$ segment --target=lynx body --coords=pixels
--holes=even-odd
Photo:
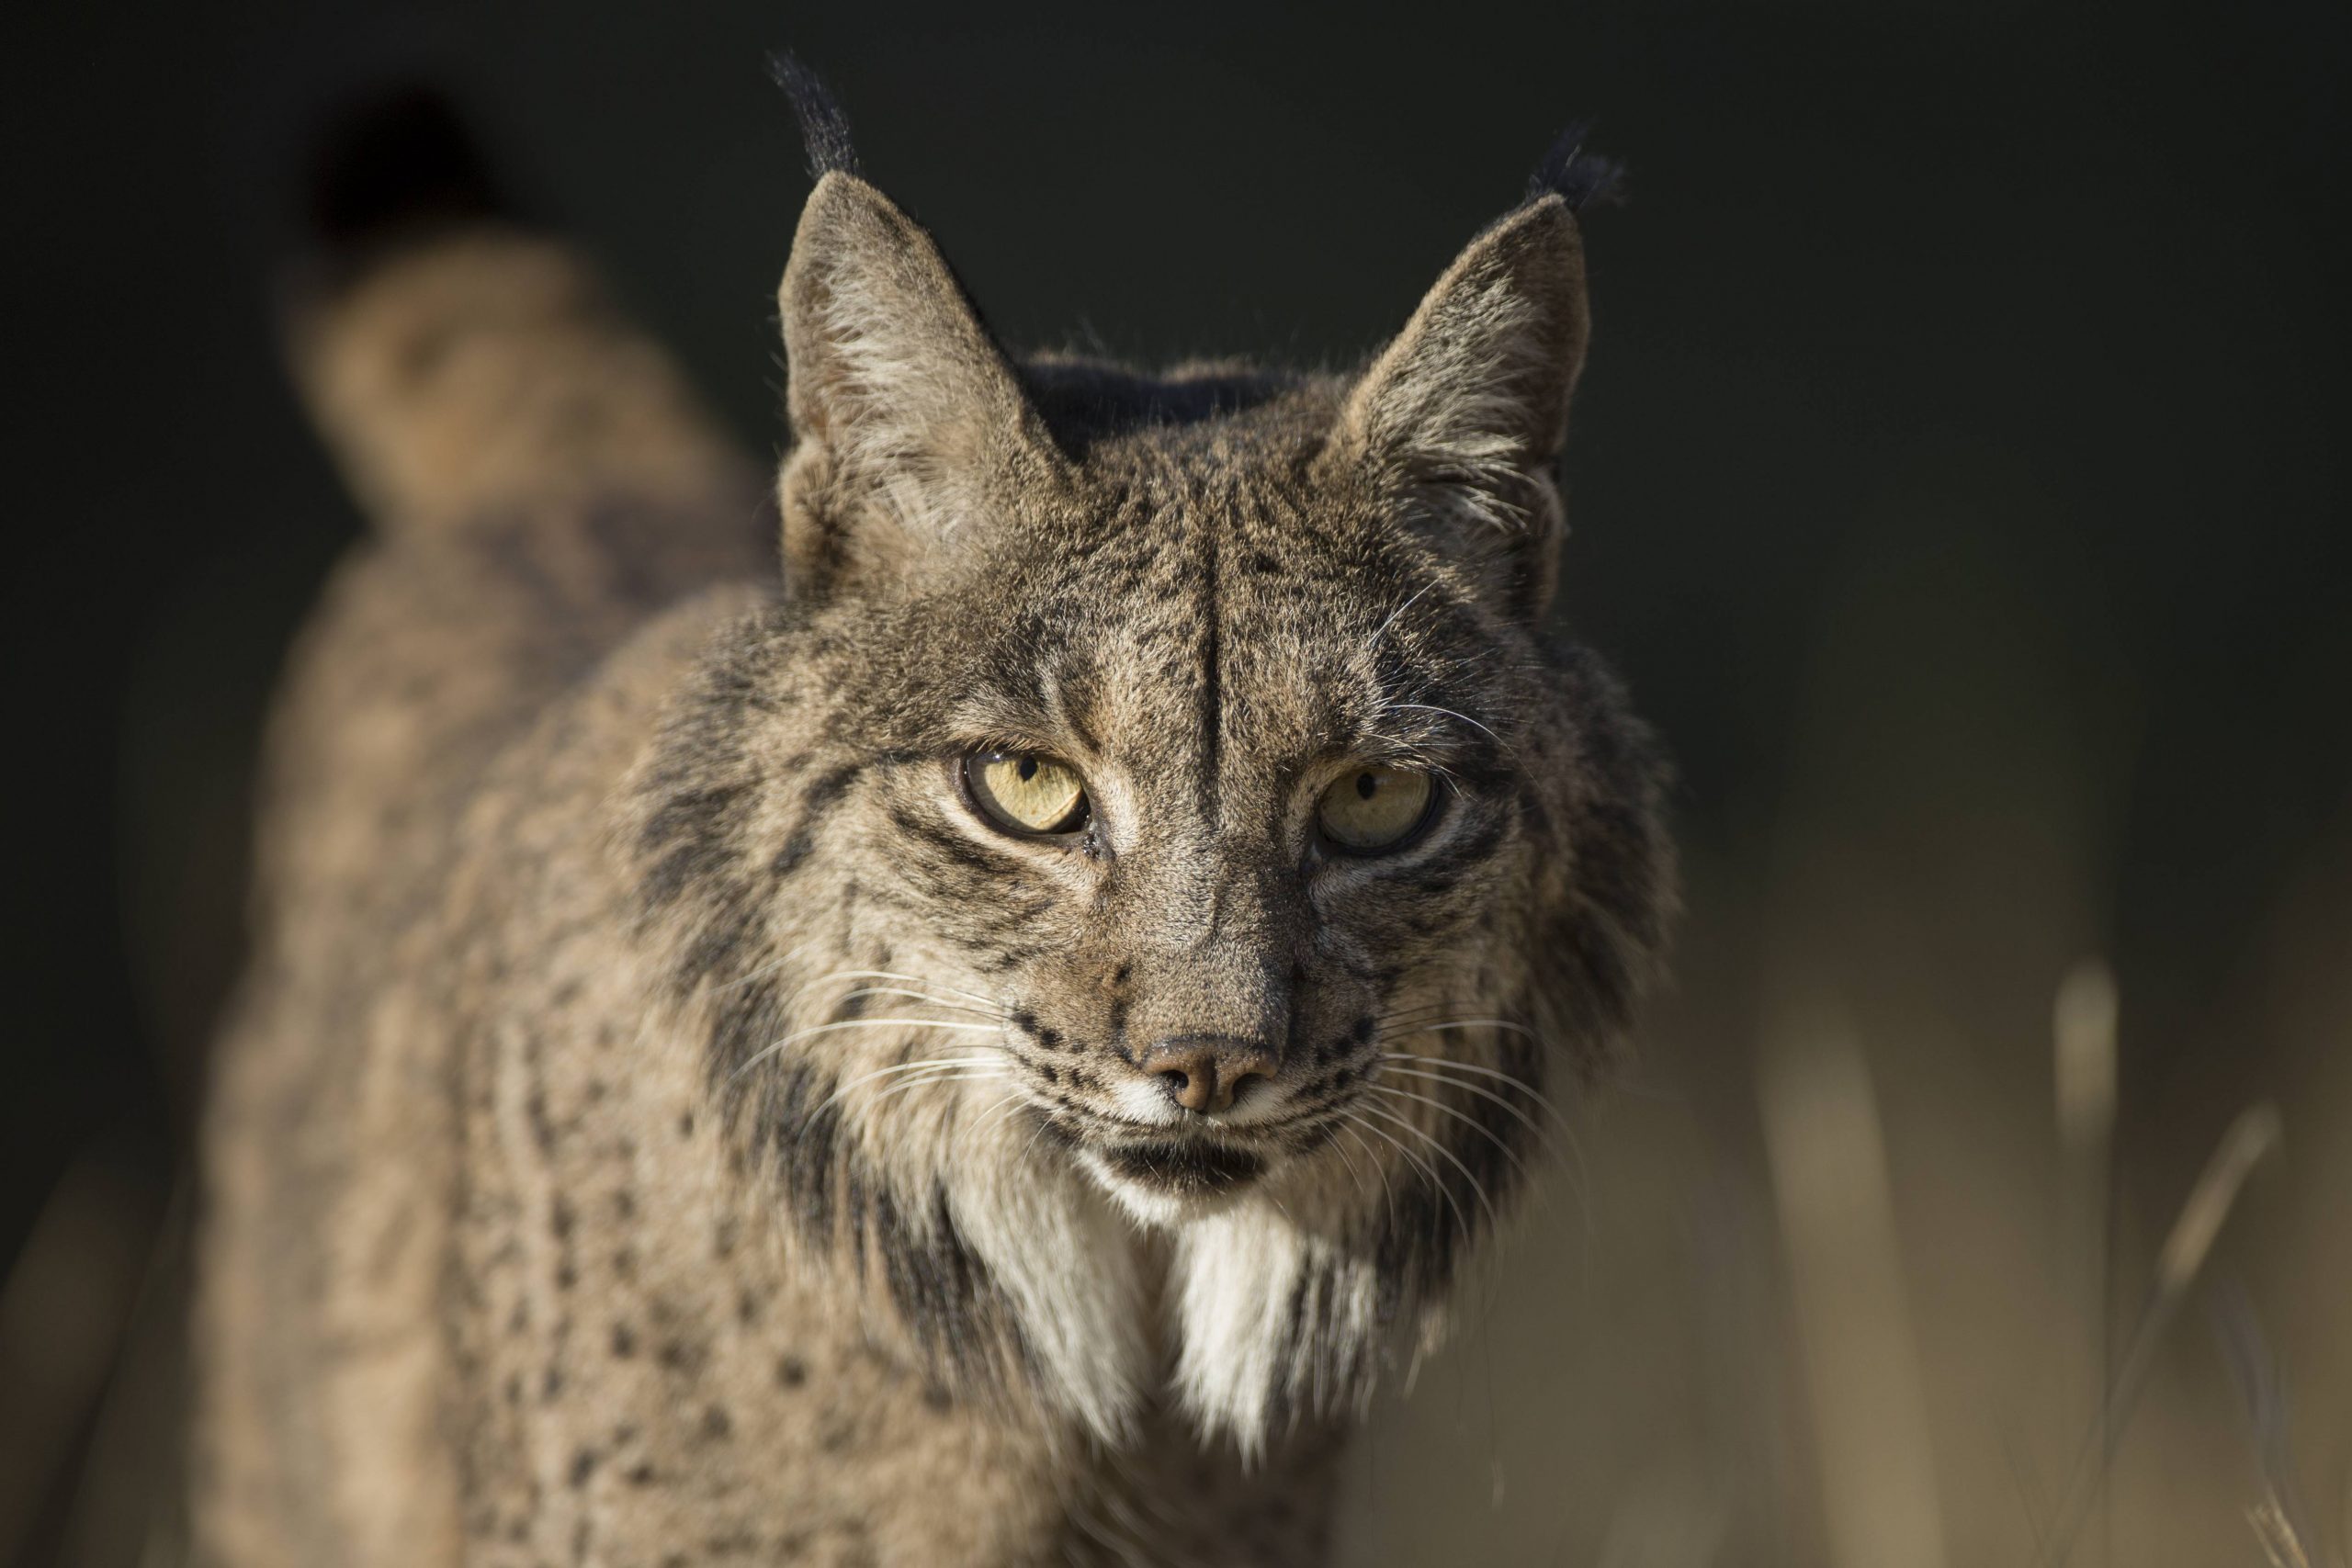
[[[774,498],[568,251],[494,220],[412,225],[315,303],[296,335],[303,386],[379,531],[337,573],[294,660],[269,752],[254,964],[226,1039],[209,1123],[199,1319],[198,1532],[208,1562],[258,1565],[1314,1563],[1325,1554],[1335,1455],[1379,1374],[1441,1332],[1448,1294],[1536,1147],[1549,1075],[1604,1061],[1654,961],[1671,882],[1650,743],[1594,659],[1545,630],[1562,518],[1553,470],[1587,333],[1579,231],[1556,180],[1473,242],[1388,348],[1352,378],[1011,360],[987,333],[927,235],[829,150],[782,286],[794,446]]]

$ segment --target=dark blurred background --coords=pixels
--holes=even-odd
[[[1630,167],[1629,201],[1589,220],[1598,333],[1572,438],[1566,613],[1624,671],[1677,755],[1692,894],[1680,968],[1638,1081],[1593,1108],[1564,1247],[1530,1243],[1454,1356],[1382,1415],[1357,1484],[1351,1562],[1813,1562],[1841,1553],[1839,1416],[1770,1120],[1776,1038],[1867,1064],[1864,1166],[1885,1176],[1913,1393],[1872,1418],[1917,1426],[1951,1562],[2029,1561],[2138,1314],[2153,1250],[2233,1115],[2269,1101],[2286,1134],[2231,1220],[2222,1258],[2283,1369],[2312,1534],[2341,1553],[2352,1461],[2352,789],[2346,99],[2352,12],[2339,4],[2071,8],[2006,0],[1774,0],[1291,13],[1268,6],[996,15],[973,6],[289,4],[43,9],[13,17],[5,74],[10,400],[5,472],[9,851],[0,1138],[0,1561],[138,1561],[141,1485],[166,1462],[187,1146],[211,1029],[238,964],[251,759],[274,671],[322,571],[360,525],[280,378],[270,303],[300,142],[321,108],[387,74],[428,71],[455,89],[527,204],[590,247],[754,450],[780,436],[773,295],[807,179],[763,51],[788,43],[837,86],[875,178],[931,227],[1014,345],[1091,344],[1149,361],[1225,351],[1341,363],[1392,332],[1459,243],[1508,204],[1556,127],[1580,115]],[[2085,1550],[2135,1562],[2264,1562],[2244,1517],[2269,1480],[2196,1312],[2173,1335]],[[2109,965],[2121,998],[2120,1092],[2087,1258],[2057,1219],[2077,1197],[2051,1103],[2051,997],[2081,960]]]

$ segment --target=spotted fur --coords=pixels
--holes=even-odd
[[[1563,510],[1554,472],[1587,334],[1580,235],[1556,179],[1471,243],[1389,347],[1354,377],[1011,358],[986,331],[929,237],[857,175],[836,114],[781,291],[795,443],[772,506],[575,259],[539,240],[477,224],[391,253],[306,321],[300,366],[383,536],[343,570],[297,662],[274,742],[259,955],[228,1043],[209,1135],[198,1520],[213,1561],[260,1563],[1314,1562],[1321,1556],[1337,1444],[1384,1373],[1436,1339],[1461,1273],[1519,1190],[1560,1068],[1589,1072],[1614,1052],[1659,949],[1671,881],[1652,743],[1598,661],[1548,626]],[[992,748],[1051,752],[1086,777],[1092,821],[1070,842],[1008,838],[964,798],[958,760]],[[1367,762],[1427,770],[1442,782],[1434,825],[1392,855],[1350,859],[1315,839],[1313,803],[1338,769]],[[1263,1043],[1273,1069],[1215,1123],[1172,1105],[1138,1064],[1156,1041],[1206,1033]]]

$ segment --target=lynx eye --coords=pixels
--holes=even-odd
[[[1327,842],[1349,853],[1368,854],[1396,847],[1415,833],[1429,818],[1435,792],[1430,773],[1417,770],[1359,764],[1344,773],[1325,790],[1317,807],[1318,825]]]
[[[1091,811],[1081,777],[1071,766],[1051,757],[1027,752],[983,752],[968,756],[961,766],[966,793],[981,816],[1001,830],[1022,836],[1055,836],[1075,833],[1086,827]]]

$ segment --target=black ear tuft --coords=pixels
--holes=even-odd
[[[1617,162],[1585,152],[1584,141],[1591,125],[1589,119],[1572,122],[1556,138],[1530,178],[1526,199],[1532,200],[1548,193],[1561,196],[1572,212],[1579,213],[1595,202],[1619,198],[1624,170]]]
[[[453,231],[516,215],[468,126],[447,96],[428,82],[408,82],[381,86],[334,109],[311,141],[300,192],[299,230],[289,237],[292,254],[280,284],[288,309],[303,310],[353,285],[390,257]]]
[[[844,111],[827,85],[804,63],[789,51],[780,51],[769,56],[770,75],[787,96],[799,124],[812,179],[835,172],[863,176]]]
[[[470,130],[445,95],[427,84],[401,84],[345,107],[315,146],[306,196],[306,215],[315,242],[332,254],[350,254],[426,225],[463,222],[503,215],[509,209]]]

